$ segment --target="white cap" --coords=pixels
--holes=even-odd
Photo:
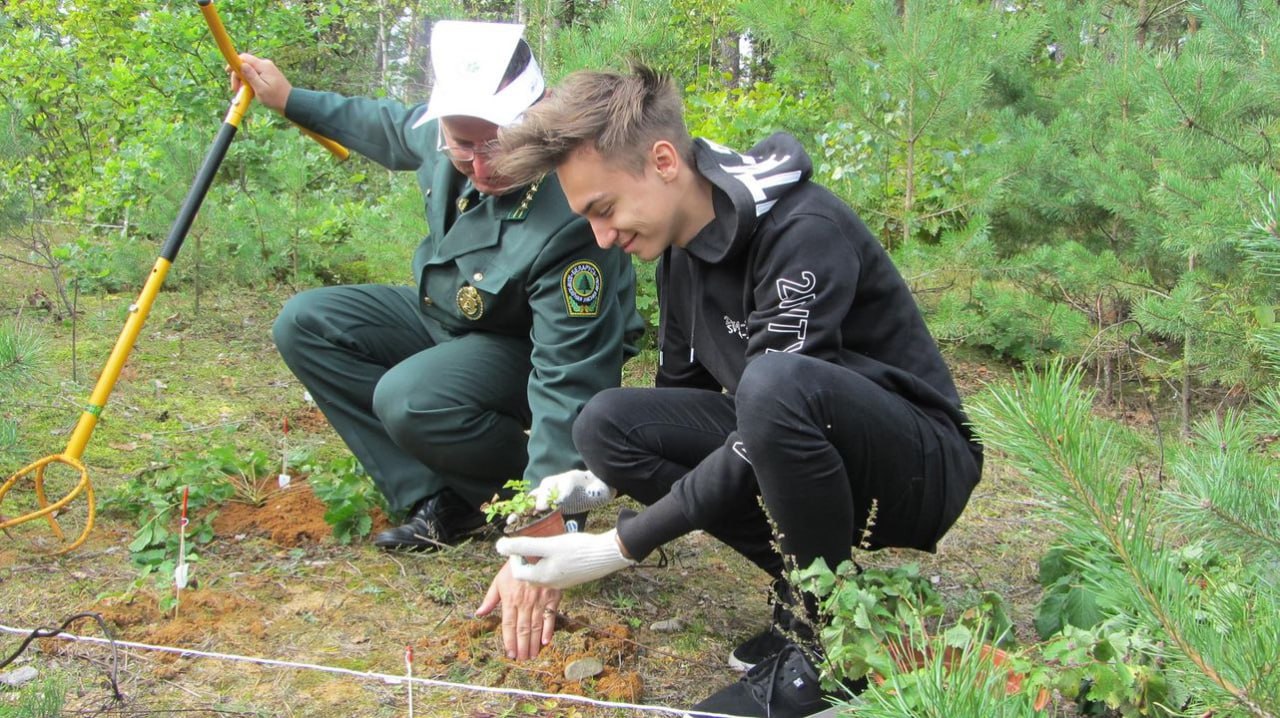
[[[511,125],[544,94],[545,84],[541,71],[532,56],[527,67],[509,84],[499,90],[503,76],[522,37],[524,25],[516,24],[453,21],[439,21],[434,24],[430,38],[434,85],[426,111],[414,124],[414,128],[439,117],[459,115],[481,118],[500,126]]]

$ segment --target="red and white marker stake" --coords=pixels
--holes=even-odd
[[[407,645],[405,651],[405,660],[407,675],[408,701],[409,707],[408,714],[409,718],[413,718],[414,712],[413,687],[413,672],[412,668],[413,654],[413,649],[411,645]]]
[[[278,477],[278,482],[279,488],[283,489],[289,486],[291,482],[291,478],[287,471],[287,457],[288,443],[289,423],[286,415],[283,420],[282,459],[281,468],[281,472]]]
[[[189,490],[189,486],[184,486],[181,507],[178,556],[174,571],[175,595],[175,618],[178,610],[180,591],[188,585],[188,568],[185,555],[185,535],[188,524],[187,511]]]

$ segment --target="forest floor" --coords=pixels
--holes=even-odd
[[[768,625],[767,578],[712,538],[697,532],[667,546],[665,565],[654,561],[568,592],[555,641],[535,660],[519,663],[501,656],[497,619],[472,615],[500,562],[487,539],[433,553],[391,554],[377,550],[363,537],[344,545],[335,541],[305,477],[267,494],[260,506],[232,502],[220,507],[212,541],[191,548],[199,554],[174,612],[160,609],[174,586],[140,574],[127,549],[140,526],[119,510],[102,510],[85,546],[63,556],[47,555],[51,531],[44,521],[30,522],[0,538],[0,661],[16,650],[30,628],[56,626],[74,613],[97,612],[122,642],[116,662],[110,644],[41,639],[8,668],[34,667],[40,684],[66,687],[65,713],[83,715],[410,716],[408,687],[383,677],[406,675],[405,646],[414,647],[413,676],[457,685],[413,685],[413,714],[436,716],[643,716],[644,710],[578,703],[570,694],[611,702],[683,708],[738,677],[724,662],[733,645]],[[282,419],[290,419],[289,446],[334,459],[346,451],[277,357],[268,330],[287,292],[226,291],[199,299],[186,290],[162,293],[84,456],[100,506],[131,479],[148,476],[200,452],[225,444],[280,456]],[[63,447],[122,324],[132,296],[84,296],[75,331],[75,379],[72,375],[72,323],[31,299],[41,280],[10,268],[0,268],[0,321],[14,317],[46,339],[46,367],[35,380],[0,400],[0,416],[18,423],[16,443],[0,447],[0,476]],[[917,562],[952,607],[967,605],[982,591],[996,591],[1008,600],[1018,632],[1028,639],[1039,590],[1036,564],[1054,529],[1033,517],[1033,502],[1024,484],[992,455],[968,509],[934,554],[887,550],[858,557],[867,566]],[[1004,370],[973,361],[953,360],[961,391],[970,396]],[[584,656],[600,659],[604,672],[584,680],[567,680],[564,665]],[[76,500],[61,521],[74,536],[87,518],[84,500]],[[628,364],[626,384],[646,385],[653,365],[641,359]],[[0,508],[11,517],[33,491],[24,480]],[[102,636],[93,620],[80,620],[67,630],[79,636]],[[17,704],[21,691],[0,690],[0,716]],[[612,512],[601,511],[588,529],[606,529]],[[124,700],[113,701],[110,679],[114,671]]]

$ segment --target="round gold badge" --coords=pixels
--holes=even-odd
[[[458,307],[462,315],[468,319],[475,321],[479,319],[483,315],[484,309],[483,301],[479,292],[475,287],[468,285],[464,285],[458,291],[456,298]]]

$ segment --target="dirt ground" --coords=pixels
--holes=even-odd
[[[65,556],[47,556],[48,525],[37,521],[0,536],[0,625],[23,631],[57,625],[76,612],[100,613],[118,640],[216,656],[121,646],[117,662],[107,644],[41,639],[8,668],[28,666],[68,687],[65,711],[88,715],[409,716],[409,689],[383,677],[406,675],[405,647],[413,647],[413,676],[451,685],[413,685],[414,715],[484,718],[521,715],[582,717],[644,715],[644,710],[577,703],[570,695],[617,703],[684,708],[737,677],[724,663],[732,647],[768,624],[767,579],[707,535],[697,533],[670,544],[664,556],[568,593],[553,644],[536,660],[519,663],[501,656],[497,620],[473,615],[499,562],[489,540],[477,540],[437,553],[388,554],[363,541],[337,545],[323,519],[325,508],[301,476],[285,490],[271,492],[260,507],[231,503],[219,507],[212,541],[199,547],[175,611],[160,610],[173,588],[141,575],[126,549],[138,527],[114,512],[101,513],[86,545]],[[103,493],[161,459],[210,441],[204,427],[233,421],[241,434],[266,433],[283,411],[304,413],[299,391],[262,338],[272,310],[235,305],[240,315],[223,323],[179,330],[160,321],[143,336],[140,358],[112,401],[118,420],[103,427],[90,448],[91,470]],[[962,605],[982,590],[997,590],[1012,604],[1019,630],[1028,635],[1037,588],[1036,561],[1051,528],[1030,522],[1031,502],[1020,482],[994,456],[966,513],[933,555],[910,551],[884,551],[859,557],[865,565],[918,562],[951,604]],[[8,397],[4,415],[42,417],[25,425],[47,428],[25,444],[58,450],[86,386],[62,383],[50,399]],[[338,453],[342,445],[327,426],[298,416],[290,440]],[[957,378],[966,392],[976,392],[992,371],[982,364],[957,363]],[[567,679],[565,667],[585,658],[598,659],[603,670],[592,678]],[[84,501],[77,501],[62,519],[73,535],[84,522]],[[169,432],[141,424],[162,414],[187,414]],[[0,660],[16,650],[25,634],[0,631]],[[83,637],[102,635],[94,621],[82,619],[68,630]],[[612,512],[595,514],[587,530],[608,528]],[[15,692],[0,690],[0,716],[15,699]],[[196,361],[214,367],[208,378],[191,375]],[[123,700],[112,699],[111,673],[115,672]],[[238,368],[259,364],[268,368],[260,376]],[[189,405],[173,402],[179,391],[191,395]],[[106,356],[99,346],[90,346],[87,356]],[[96,444],[113,450],[94,455]]]

